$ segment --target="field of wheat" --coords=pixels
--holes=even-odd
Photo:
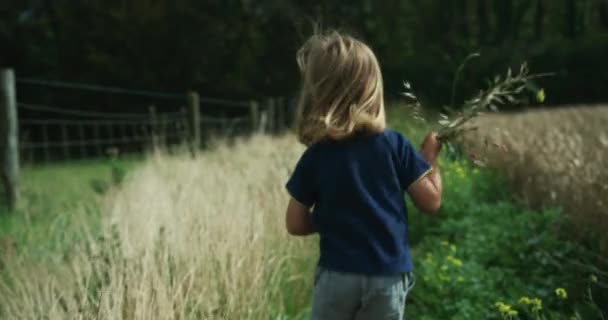
[[[315,254],[311,240],[289,239],[284,227],[284,209],[288,200],[283,185],[303,147],[292,137],[279,138],[255,137],[247,142],[215,147],[212,152],[201,153],[195,160],[189,157],[155,155],[128,177],[120,187],[105,196],[102,215],[103,233],[91,232],[85,222],[79,228],[80,234],[86,241],[72,241],[78,245],[66,256],[54,255],[42,265],[34,263],[35,257],[26,255],[3,261],[0,294],[2,314],[8,319],[257,319],[279,318],[288,314],[293,318],[303,317],[310,300],[310,276]]]
[[[480,128],[465,138],[465,148],[473,157],[482,158],[489,166],[497,169],[507,177],[517,195],[524,203],[533,207],[561,207],[575,226],[567,231],[573,235],[598,241],[603,252],[608,252],[608,237],[605,232],[608,226],[608,106],[578,106],[572,107],[549,108],[514,114],[490,114],[480,117],[474,125]]]

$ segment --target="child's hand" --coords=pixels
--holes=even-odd
[[[437,134],[434,132],[429,132],[422,143],[420,150],[422,155],[431,165],[435,166],[436,164],[437,158],[443,144],[437,139]]]

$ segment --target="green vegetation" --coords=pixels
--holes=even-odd
[[[105,319],[121,313],[126,319],[143,319],[152,314],[165,315],[182,314],[183,318],[254,319],[308,319],[317,238],[297,239],[286,235],[282,221],[286,196],[282,187],[290,166],[302,150],[290,137],[258,138],[229,147],[220,145],[194,160],[189,157],[154,157],[136,169],[129,180],[118,188],[108,188],[121,180],[119,172],[132,168],[136,161],[94,162],[25,169],[24,181],[25,207],[18,213],[2,216],[0,234],[7,269],[0,271],[0,296],[5,302],[0,315],[40,315],[53,311],[52,319],[61,319],[79,310],[86,315],[98,314]],[[412,208],[409,214],[410,240],[415,261],[416,286],[408,298],[407,316],[421,319],[601,319],[608,301],[606,262],[581,245],[571,241],[561,232],[568,223],[557,210],[534,211],[517,204],[500,175],[487,169],[473,168],[464,160],[445,156],[441,159],[445,193],[442,209],[437,216],[425,216]],[[426,132],[407,121],[401,109],[390,109],[388,115],[393,127],[418,142]],[[39,287],[50,287],[55,291],[36,293]],[[56,296],[66,301],[63,307],[57,304]],[[103,221],[113,223],[107,228],[99,228]],[[83,233],[82,227],[94,232]]]
[[[198,1],[193,0],[57,1],[3,1],[0,5],[0,67],[16,68],[18,80],[30,77],[172,92],[195,90],[210,96],[237,99],[261,99],[271,96],[292,96],[299,84],[294,52],[312,29],[312,21],[353,33],[371,46],[381,62],[388,99],[400,93],[403,79],[412,82],[422,105],[458,105],[484,85],[481,81],[527,60],[534,72],[552,72],[555,76],[539,80],[538,88],[547,89],[547,104],[604,102],[607,98],[608,68],[604,68],[608,43],[608,0],[431,0],[382,2],[369,0],[335,1]],[[24,168],[22,180],[22,205],[16,212],[0,212],[0,318],[46,319],[87,318],[114,319],[308,319],[318,238],[296,239],[287,235],[282,221],[287,197],[283,185],[303,148],[291,137],[258,137],[228,145],[218,144],[193,159],[190,155],[156,156],[142,162],[133,159],[80,162]],[[605,212],[605,155],[604,119],[594,110],[581,115],[580,107],[576,116],[567,112],[551,120],[525,116],[530,121],[515,125],[509,116],[485,127],[508,126],[522,134],[512,141],[519,153],[493,155],[503,172],[472,167],[457,149],[443,154],[442,163],[445,192],[442,209],[437,216],[424,216],[411,207],[408,219],[417,282],[408,299],[407,315],[416,319],[593,319],[608,317],[608,260],[592,238],[600,238],[569,219],[582,221],[604,234],[600,222]],[[176,111],[174,103],[27,85],[22,80],[18,85],[18,102],[57,106],[132,111],[151,104]],[[418,143],[427,130],[413,124],[402,110],[391,109],[388,116],[392,126]],[[481,58],[459,70],[458,83],[452,81],[459,63],[472,52],[481,52]],[[507,179],[520,180],[521,188],[509,189]],[[23,120],[42,116],[22,110]],[[232,112],[209,106],[204,113]],[[535,92],[537,101],[545,100],[544,90]],[[132,177],[121,183],[134,166]],[[562,205],[566,215],[552,205]]]
[[[407,314],[418,319],[550,319],[602,319],[601,314],[608,311],[599,307],[608,305],[608,295],[606,291],[606,274],[599,275],[608,265],[581,245],[567,239],[560,230],[568,228],[568,223],[557,210],[532,211],[516,203],[513,193],[496,173],[487,169],[475,168],[463,160],[448,160],[446,155],[442,160],[442,176],[444,180],[444,197],[442,208],[436,217],[424,217],[413,208],[409,215],[410,241],[413,247],[413,256],[415,260],[417,284],[408,299]],[[420,142],[421,132],[406,121],[396,120],[392,125]],[[393,110],[389,117],[393,119],[402,119],[401,112]],[[537,301],[542,301],[542,310],[534,305]],[[563,292],[567,292],[567,298],[563,298]],[[555,293],[559,289],[560,297]]]
[[[264,0],[260,1],[133,0],[126,2],[56,0],[52,1],[4,1],[0,6],[0,54],[2,67],[15,67],[19,76],[34,76],[51,79],[180,92],[191,88],[210,96],[239,97],[248,99],[293,94],[299,82],[294,54],[299,44],[312,30],[311,22],[316,20],[324,27],[340,28],[360,36],[374,49],[382,65],[388,94],[396,95],[401,89],[401,82],[405,77],[415,85],[421,98],[433,105],[446,105],[451,97],[436,94],[450,91],[454,71],[464,57],[473,52],[482,52],[481,61],[464,72],[458,98],[468,97],[483,85],[482,81],[505,69],[529,61],[533,70],[540,72],[558,72],[557,76],[546,80],[542,86],[552,93],[548,102],[552,104],[606,101],[608,97],[605,89],[608,73],[603,65],[608,44],[608,4],[602,0],[440,0],[386,2],[365,0],[295,1]],[[19,94],[42,100],[35,102],[56,105],[80,105],[87,95],[76,92],[41,90],[23,84]],[[112,96],[108,107],[121,102],[119,97]],[[121,101],[126,105],[132,106],[132,101]]]
[[[0,259],[12,258],[6,254],[17,254],[27,252],[32,256],[37,256],[42,258],[67,251],[77,241],[76,237],[80,234],[77,230],[85,226],[92,228],[98,227],[100,216],[100,193],[105,192],[109,186],[117,183],[121,174],[130,169],[137,163],[135,159],[123,160],[102,160],[75,162],[37,166],[23,168],[21,180],[22,195],[21,206],[16,212],[8,212],[3,208],[0,214],[0,241],[4,253]]]

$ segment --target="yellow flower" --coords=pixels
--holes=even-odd
[[[531,304],[531,299],[528,297],[524,296],[522,297],[517,301],[521,304],[525,304],[526,305]]]
[[[532,311],[535,312],[539,312],[541,309],[542,311],[542,300],[541,300],[538,298],[533,298],[532,300],[531,298]]]
[[[451,262],[453,265],[458,266],[462,266],[462,260],[461,260],[450,255],[448,257],[447,255],[447,260]]]
[[[495,303],[495,305],[499,312],[504,316],[511,316],[509,317],[515,316],[519,313],[511,307],[511,306],[500,301],[499,301]]]
[[[567,293],[565,289],[563,288],[557,288],[555,291],[555,293],[558,297],[562,299],[566,299],[567,297]]]
[[[464,178],[465,177],[465,173],[463,168],[459,166],[455,170],[457,174],[460,178]]]
[[[590,277],[591,282],[596,283],[598,282],[598,279],[596,275],[594,274],[593,273]]]
[[[518,311],[514,310],[510,309],[512,310],[508,310],[506,314],[509,316],[514,317],[512,316],[516,316],[518,315]]]
[[[542,103],[543,101],[544,103],[545,97],[545,93],[544,89],[542,89],[538,91],[536,97],[538,102]]]

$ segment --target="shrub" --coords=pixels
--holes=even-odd
[[[526,209],[515,204],[505,183],[494,173],[471,167],[462,161],[448,161],[443,158],[444,200],[439,216],[429,219],[421,216],[414,210],[410,213],[409,226],[415,248],[413,252],[416,268],[417,285],[409,297],[407,314],[429,319],[492,319],[534,316],[529,305],[517,304],[518,299],[525,297],[542,300],[544,308],[539,314],[551,315],[552,319],[567,319],[579,312],[591,308],[587,302],[588,269],[567,261],[590,261],[577,243],[560,238],[556,230],[561,221],[559,210],[550,209],[537,211]],[[562,299],[555,294],[556,288],[562,288],[569,295],[568,299]],[[595,301],[595,305],[601,305],[599,301]]]

